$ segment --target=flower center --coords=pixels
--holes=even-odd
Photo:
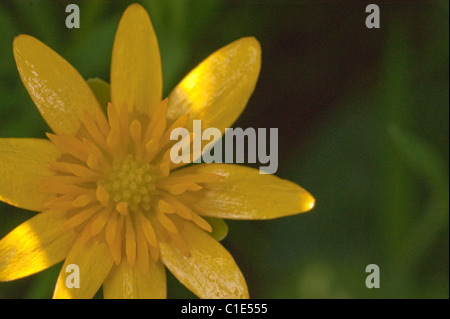
[[[137,265],[144,276],[148,270],[150,257],[155,263],[160,259],[160,242],[170,243],[176,246],[185,257],[189,256],[189,247],[181,234],[179,226],[190,221],[205,231],[212,232],[210,224],[177,197],[183,193],[200,191],[205,183],[215,183],[223,178],[216,174],[199,173],[183,175],[171,175],[171,170],[175,168],[170,161],[170,149],[174,142],[170,141],[170,132],[177,127],[184,127],[188,119],[187,115],[180,117],[168,128],[166,121],[167,99],[165,99],[150,118],[141,114],[129,113],[125,103],[120,112],[110,103],[107,110],[108,119],[100,109],[93,115],[85,111],[81,119],[82,126],[75,136],[64,134],[46,134],[61,151],[62,156],[49,166],[56,174],[41,179],[40,184],[43,189],[54,194],[55,198],[45,204],[45,208],[65,212],[67,220],[62,226],[62,230],[77,229],[80,233],[78,240],[84,244],[93,236],[107,244],[117,266],[125,255],[130,266]]]
[[[151,198],[156,192],[155,182],[156,182],[155,166],[148,163],[143,164],[132,155],[130,154],[121,162],[117,162],[112,165],[112,169],[103,185],[105,189],[109,194],[111,199],[117,204],[124,201],[132,211],[136,211],[140,209],[144,211],[150,211],[151,207],[150,204]]]

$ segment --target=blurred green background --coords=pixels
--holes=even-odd
[[[317,205],[313,212],[272,221],[229,221],[230,231],[223,243],[232,253],[245,276],[252,298],[449,298],[449,193],[448,172],[449,150],[449,1],[350,1],[174,0],[138,1],[148,10],[159,40],[162,58],[165,95],[196,65],[214,51],[240,37],[253,35],[261,42],[263,62],[258,84],[248,106],[234,127],[279,127],[279,169],[277,175],[302,185],[316,197]],[[131,1],[83,0],[76,1],[0,0],[0,137],[43,137],[49,129],[34,106],[19,78],[12,52],[12,38],[21,33],[33,35],[54,49],[71,63],[85,78],[98,77],[108,81],[113,38],[121,15]],[[21,280],[0,284],[0,298],[50,298],[61,263],[41,273]],[[0,238],[35,214],[0,203]],[[65,6],[77,2],[81,12],[81,29],[65,28]],[[370,3],[378,3],[381,11],[381,29],[367,29],[365,7]],[[365,268],[369,263],[380,266],[381,280],[379,289],[367,289]],[[189,298],[194,296],[169,275],[168,298]]]

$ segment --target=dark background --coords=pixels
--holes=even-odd
[[[232,253],[246,278],[251,296],[255,298],[449,298],[449,197],[448,171],[449,149],[449,6],[447,1],[314,1],[138,0],[149,12],[160,44],[165,95],[196,65],[217,49],[243,36],[255,36],[262,45],[262,69],[255,91],[246,109],[233,127],[279,127],[279,168],[277,175],[300,184],[315,196],[318,206],[310,213],[264,222],[229,221],[230,231],[223,243]],[[12,52],[12,38],[21,33],[33,35],[54,49],[71,63],[85,78],[98,77],[108,81],[113,38],[121,15],[131,1],[82,0],[76,1],[0,0],[0,137],[44,137],[49,129],[30,99],[19,78]],[[17,281],[0,284],[0,298],[50,298],[61,263],[37,275]],[[0,203],[0,238],[35,214]],[[81,29],[65,28],[65,6],[77,2],[81,12]],[[381,11],[381,29],[369,29],[365,27],[366,5],[377,3]],[[381,289],[367,289],[365,268],[368,264],[378,264],[381,272]],[[194,296],[169,275],[168,298],[184,298]]]

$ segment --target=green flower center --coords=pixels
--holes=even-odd
[[[146,211],[149,211],[151,207],[150,204],[152,195],[156,193],[155,187],[156,175],[154,174],[155,166],[148,163],[143,164],[132,155],[128,155],[123,161],[113,163],[112,169],[103,185],[106,190],[109,194],[111,199],[117,204],[121,202],[127,203],[129,209],[135,211],[139,209]]]

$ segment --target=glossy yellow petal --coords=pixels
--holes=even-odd
[[[314,207],[315,199],[306,190],[294,183],[269,174],[260,174],[258,169],[250,168],[244,166],[229,164],[200,164],[184,168],[175,172],[170,176],[180,176],[184,174],[215,173],[225,177],[219,182],[206,184],[202,190],[178,196],[180,200],[187,204],[196,212],[202,215],[231,219],[271,219],[295,214],[308,211]]]
[[[122,17],[117,30],[114,42],[111,66],[111,94],[112,102],[119,111],[124,103],[126,103],[130,111],[134,109],[144,113],[152,114],[159,104],[162,96],[162,79],[161,62],[158,43],[154,30],[148,15],[144,8],[138,4],[133,4],[127,8]]]
[[[14,138],[0,139],[0,200],[12,205],[25,209],[37,211],[43,211],[44,203],[51,200],[53,195],[43,191],[38,185],[38,181],[45,176],[49,176],[54,174],[48,167],[49,163],[57,160],[60,156],[60,152],[54,144],[47,140],[42,139]]]
[[[212,54],[187,75],[175,88],[169,95],[168,117],[171,121],[187,113],[191,114],[187,128],[192,129],[192,120],[202,120],[202,128],[212,127],[219,128],[223,134],[224,129],[231,126],[243,111],[255,87],[259,75],[261,63],[261,51],[259,42],[254,37],[246,37],[233,42]]]
[[[174,275],[183,284],[200,298],[209,299],[242,298],[249,298],[248,290],[244,277],[229,252],[219,243],[209,235],[197,226],[189,222],[182,222],[179,227],[182,235],[189,246],[190,252],[189,257],[185,257],[176,246],[169,243],[160,243],[161,257],[165,265]]]
[[[63,260],[67,255],[71,247],[76,236],[75,230],[61,231],[61,227],[66,220],[61,212],[47,211],[39,214],[17,227],[0,241],[0,281],[9,281],[28,276],[43,270]]]
[[[152,261],[149,262],[149,267],[148,272],[144,277],[137,267],[131,267],[125,257],[118,266],[114,266],[103,285],[103,290],[105,299],[165,299],[167,291],[165,269],[161,262],[155,263]]]
[[[100,287],[110,271],[113,264],[113,259],[106,242],[100,242],[95,238],[91,238],[88,242],[84,243],[77,239],[74,244],[67,257],[59,275],[54,293],[53,298],[58,299],[85,299],[94,297]],[[79,270],[79,278],[80,288],[69,288],[66,284],[67,277],[73,274],[73,271],[66,272],[67,266],[72,264],[77,265]]]
[[[42,115],[54,132],[59,133],[75,134],[78,130],[80,126],[80,119],[84,110],[94,114],[99,105],[94,95],[87,84],[79,73],[63,58],[47,46],[38,40],[28,35],[20,35],[14,39],[14,55],[20,76],[25,87]]]

